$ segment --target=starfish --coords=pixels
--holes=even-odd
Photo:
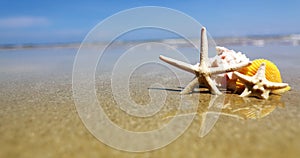
[[[195,86],[199,84],[200,83],[204,83],[209,90],[213,94],[219,95],[222,94],[216,86],[212,79],[211,78],[212,75],[225,73],[234,71],[243,67],[247,66],[252,63],[248,62],[245,62],[237,64],[228,68],[218,67],[210,67],[206,64],[209,63],[208,52],[208,43],[207,38],[206,29],[204,26],[201,30],[201,45],[200,52],[201,50],[200,57],[200,64],[193,65],[180,61],[160,55],[160,57],[159,58],[165,62],[183,70],[190,72],[196,75],[196,77],[185,87],[181,93],[182,94],[188,94],[192,92]]]
[[[245,88],[243,92],[240,96],[242,97],[249,96],[255,96],[259,98],[266,99],[268,99],[269,95],[269,93],[273,90],[281,89],[287,87],[288,85],[287,83],[283,83],[271,82],[266,79],[265,74],[266,67],[266,63],[262,63],[259,68],[255,75],[251,77],[249,76],[244,75],[238,72],[234,72],[234,74],[241,82],[245,84]]]

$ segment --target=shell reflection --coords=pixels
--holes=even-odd
[[[201,95],[199,95],[199,103],[197,111],[197,115],[202,116],[206,116],[207,114],[211,114],[232,117],[245,120],[248,119],[260,119],[265,117],[272,113],[277,107],[284,108],[285,106],[284,102],[280,100],[282,99],[280,95],[273,95],[267,100],[263,100],[255,98],[250,98],[240,97],[234,94],[227,95],[221,95],[209,97]],[[162,118],[166,119],[171,117],[175,117],[179,115],[183,115],[190,114],[193,109],[186,109],[183,111],[171,111],[166,115]]]
[[[282,109],[285,105],[281,100],[281,96],[277,95],[273,95],[271,96],[270,96],[269,100],[262,100],[254,98],[235,97],[227,97],[225,100],[224,105],[222,108],[221,113],[225,115],[230,116],[237,117],[241,119],[259,119],[265,117],[273,112],[276,108],[277,107],[281,107]]]

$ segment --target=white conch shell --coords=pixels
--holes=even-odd
[[[246,57],[246,55],[240,52],[235,52],[234,50],[230,50],[224,47],[221,47],[217,46],[216,48],[217,54],[215,57],[211,58],[210,59],[210,67],[222,67],[226,68],[242,63],[248,62],[250,61],[249,58]],[[226,72],[228,73],[219,74],[212,76],[213,80],[216,84],[217,86],[222,87],[235,87],[235,85],[230,85],[232,84],[230,83],[235,84],[236,79],[237,78],[233,77],[233,72]]]

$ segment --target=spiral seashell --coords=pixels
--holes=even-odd
[[[272,82],[277,82],[282,83],[282,80],[279,69],[277,67],[274,63],[268,60],[264,59],[257,59],[252,61],[252,64],[237,71],[245,75],[251,76],[255,75],[262,62],[266,63],[266,71],[265,73],[266,79]],[[291,87],[289,86],[283,89],[275,90],[274,89],[271,93],[279,94],[287,91],[291,89]],[[237,79],[236,86],[236,90],[239,91],[243,90],[244,89],[244,85],[238,80]]]

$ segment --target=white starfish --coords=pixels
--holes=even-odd
[[[181,93],[182,94],[187,94],[193,91],[194,87],[200,83],[204,83],[210,91],[212,94],[216,94],[218,95],[222,94],[218,89],[215,84],[211,79],[211,75],[224,73],[234,71],[243,67],[247,66],[252,63],[248,62],[245,62],[232,66],[228,68],[218,67],[210,67],[206,64],[209,63],[208,52],[208,44],[206,32],[206,29],[203,27],[201,30],[201,45],[200,52],[201,50],[200,57],[200,64],[193,65],[180,61],[166,57],[165,57],[161,55],[159,58],[164,61],[172,65],[181,69],[192,73],[196,75],[196,76],[184,89]]]
[[[269,95],[269,93],[273,90],[281,89],[286,87],[289,85],[286,83],[281,83],[271,82],[266,79],[265,75],[266,63],[262,63],[259,68],[255,75],[251,77],[249,76],[244,75],[238,72],[234,72],[234,76],[235,74],[240,81],[245,84],[245,89],[241,95],[240,94],[241,97],[250,96],[254,96],[265,99],[268,99]]]

